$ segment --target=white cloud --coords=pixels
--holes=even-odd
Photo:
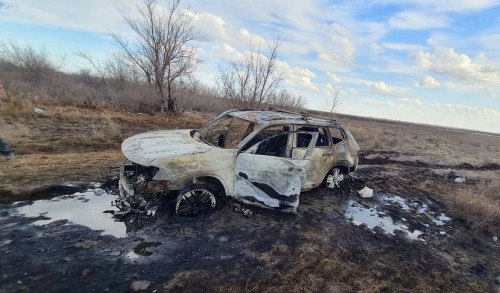
[[[363,102],[369,104],[377,104],[382,103],[378,100],[373,98],[364,98],[360,100]]]
[[[415,84],[416,87],[431,88],[437,88],[441,87],[441,83],[431,76],[428,75],[421,80],[420,81],[416,81]]]
[[[316,76],[313,72],[308,69],[304,68],[300,68],[296,66],[291,66],[287,63],[279,60],[276,63],[276,68],[278,72],[283,73],[285,83],[299,90],[305,90],[320,91],[319,86],[312,81]]]
[[[397,98],[398,102],[405,104],[408,104],[422,106],[423,104],[423,102],[419,99],[418,98],[414,99],[406,97],[401,97],[403,98]]]
[[[26,23],[47,26],[63,27],[75,30],[103,33],[108,33],[111,31],[118,31],[124,27],[122,23],[123,19],[116,7],[113,1],[83,0],[76,0],[65,2],[54,0],[39,1],[37,0],[29,0],[21,1],[5,0],[5,4],[13,8],[6,11],[2,16],[2,20],[17,23]],[[124,1],[124,5],[130,6],[130,3]]]
[[[384,50],[382,47],[375,43],[370,43],[370,48],[374,54],[379,55],[377,54],[381,54]]]
[[[186,12],[192,16],[192,23],[195,28],[199,31],[203,41],[211,41],[226,40],[228,37],[227,31],[226,24],[222,18],[209,13],[202,13],[198,14],[188,11]]]
[[[341,81],[341,79],[339,78],[334,74],[330,72],[326,72],[326,74],[328,78],[331,81],[329,82],[336,83],[340,83]]]
[[[352,62],[356,54],[356,44],[351,35],[349,30],[337,23],[333,23],[328,29],[324,32],[330,36],[329,41],[326,41],[321,39],[312,43],[312,48],[317,54],[319,61],[335,66],[338,64],[344,64]]]
[[[449,22],[449,21],[446,17],[438,15],[431,15],[427,13],[412,11],[403,11],[390,18],[389,23],[390,27],[397,29],[418,30],[447,27]]]
[[[362,84],[368,87],[374,92],[380,94],[388,94],[392,92],[392,90],[388,87],[386,85],[383,81],[366,81],[362,82]]]
[[[454,86],[453,82],[449,81],[446,81],[443,83],[445,87],[450,88],[455,88],[455,84]]]
[[[394,50],[399,51],[409,51],[424,50],[425,48],[425,46],[419,44],[399,43],[384,42],[383,44],[382,42],[382,47],[386,49]]]
[[[349,94],[353,95],[357,94],[357,89],[348,87],[343,87],[339,90],[341,90],[341,93]]]
[[[469,116],[477,116],[485,118],[500,118],[500,111],[491,108],[483,107],[472,107],[467,105],[459,104],[449,104],[435,103],[430,105],[432,107],[437,109],[444,110],[456,114],[465,114]]]
[[[431,40],[428,41],[433,47],[433,52],[428,52],[420,50],[416,52],[410,53],[409,58],[425,69],[455,77],[464,80],[471,81],[490,82],[488,83],[500,84],[500,67],[497,65],[487,65],[476,62],[466,55],[457,53],[454,49],[438,44]]]
[[[415,6],[426,11],[438,12],[442,13],[447,12],[471,12],[478,11],[494,7],[500,5],[500,1],[496,0],[407,0],[403,1],[399,0],[375,0],[375,3],[382,4],[393,4],[397,5],[406,4],[410,4]]]

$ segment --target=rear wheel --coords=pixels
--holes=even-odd
[[[216,209],[217,205],[218,197],[218,192],[216,188],[208,184],[203,183],[199,184],[192,184],[187,186],[178,193],[176,204],[176,214],[182,216],[193,216],[199,213],[206,212]]]
[[[344,177],[344,175],[341,171],[340,168],[335,167],[329,172],[326,179],[325,186],[330,189],[333,189],[337,187],[340,187],[340,182],[343,181]]]

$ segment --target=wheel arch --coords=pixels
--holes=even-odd
[[[342,174],[347,175],[349,172],[349,167],[345,165],[341,164],[337,165],[334,165],[330,170],[328,173],[330,173],[333,169],[338,168]]]
[[[349,167],[343,164],[337,164],[333,166],[332,166],[330,170],[328,171],[324,177],[323,182],[322,180],[321,186],[325,186],[327,181],[328,176],[330,175],[335,168],[337,168],[339,169],[341,174],[348,175],[349,173]]]
[[[220,193],[221,191],[221,196],[224,196],[228,194],[228,190],[226,185],[223,183],[226,183],[222,179],[212,175],[207,175],[203,176],[198,176],[193,179],[193,183],[207,183],[214,186],[219,189]]]

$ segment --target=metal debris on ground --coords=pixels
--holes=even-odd
[[[147,290],[150,285],[150,281],[134,281],[131,285],[131,290],[135,292],[145,290]]]
[[[453,180],[457,183],[464,183],[465,182],[465,178],[461,177],[458,177]]]
[[[246,216],[252,216],[253,214],[253,213],[250,209],[246,208],[239,204],[235,204],[234,207],[235,205],[235,211],[237,212],[241,212]]]
[[[358,195],[359,194],[361,198],[369,198],[373,197],[373,189],[366,187],[364,187],[364,188],[358,191]]]

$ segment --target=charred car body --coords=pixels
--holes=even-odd
[[[221,114],[211,122],[197,130],[166,130],[143,133],[128,138],[122,144],[122,151],[127,159],[120,169],[120,198],[117,205],[122,207],[143,210],[155,204],[155,200],[172,191],[177,191],[176,210],[177,215],[193,215],[203,210],[216,208],[223,195],[230,196],[244,203],[291,212],[295,212],[298,205],[300,193],[322,185],[328,188],[336,188],[345,175],[356,170],[358,162],[358,145],[348,129],[331,119],[279,110],[230,110]]]

